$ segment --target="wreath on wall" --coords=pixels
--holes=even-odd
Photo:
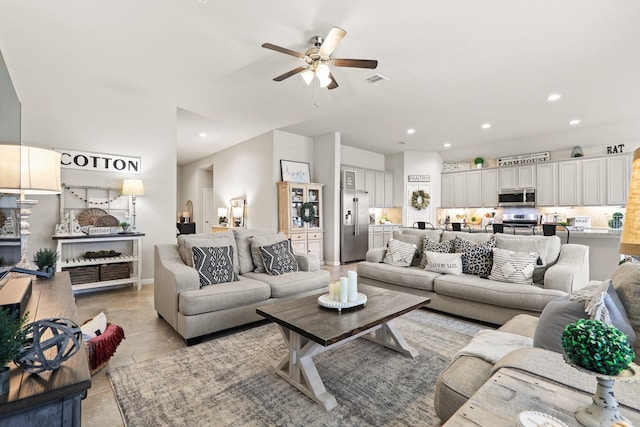
[[[301,210],[300,214],[302,221],[308,223],[312,222],[315,216],[315,205],[309,202],[308,202],[301,204]]]
[[[418,190],[412,192],[411,206],[416,209],[420,210],[424,209],[429,206],[430,200],[430,195],[422,190]]]

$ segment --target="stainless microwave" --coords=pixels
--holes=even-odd
[[[526,206],[535,206],[535,190],[530,188],[529,189],[515,190],[500,190],[498,197],[498,205],[501,207]]]

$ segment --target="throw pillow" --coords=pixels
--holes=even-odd
[[[495,235],[496,243],[495,247],[510,250],[516,252],[537,252],[540,256],[533,274],[533,283],[544,284],[544,276],[549,267],[555,264],[559,256],[561,245],[561,240],[559,236],[528,236],[512,235],[501,233]]]
[[[83,340],[87,341],[100,335],[104,333],[107,327],[107,321],[106,316],[103,311],[90,320],[81,325],[82,336]]]
[[[457,236],[453,239],[455,252],[462,253],[462,273],[477,275],[481,277],[488,277],[491,272],[493,264],[493,256],[492,249],[495,245],[495,239],[480,243],[472,241]]]
[[[454,251],[454,244],[453,240],[438,242],[432,240],[425,235],[423,243],[423,254],[421,260],[420,267],[425,270],[427,265],[426,252],[451,253],[455,252]]]
[[[410,266],[414,258],[417,248],[415,244],[407,243],[394,239],[390,239],[388,242],[388,247],[383,262],[395,266]]]
[[[633,328],[636,333],[640,333],[640,263],[634,262],[625,262],[617,267],[611,275],[611,279],[622,304],[626,310],[628,317]],[[638,339],[634,348],[637,356],[640,357],[640,339]]]
[[[234,271],[233,266],[233,248],[230,246],[208,246],[204,247],[192,247],[193,255],[194,267],[199,273],[200,288],[215,284],[235,281],[239,280],[237,275]]]
[[[268,246],[288,239],[284,233],[272,233],[270,234],[258,235],[250,237],[251,247],[251,254],[253,262],[255,266],[253,272],[258,273],[264,273],[266,272],[262,256],[260,250],[260,246]]]
[[[458,275],[462,274],[462,253],[448,253],[426,252],[427,265],[425,270],[446,274],[453,274]]]
[[[290,242],[289,240],[285,240],[272,244],[273,245],[260,246],[259,249],[264,267],[267,274],[274,276],[285,274],[291,272],[295,272],[299,270],[297,261],[291,250]]]
[[[489,279],[497,281],[524,284],[532,284],[532,276],[539,254],[534,252],[516,252],[497,248],[493,248],[493,265]]]
[[[416,235],[404,234],[402,230],[397,230],[393,232],[393,239],[399,240],[399,241],[415,245],[417,249],[415,253],[414,257],[411,263],[412,266],[419,266],[422,254],[423,240],[423,235]]]
[[[566,326],[574,323],[581,319],[588,319],[592,317],[584,310],[589,301],[582,301],[572,300],[573,295],[560,297],[548,303],[540,315],[533,337],[533,346],[546,349],[560,353],[564,353],[561,343],[562,335]],[[608,285],[607,294],[604,299],[604,303],[608,311],[611,324],[627,335],[629,344],[633,345],[637,339],[636,335],[632,328],[624,308],[614,287]],[[588,288],[582,288],[580,293],[588,292]]]

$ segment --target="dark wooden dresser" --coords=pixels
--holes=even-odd
[[[54,371],[47,371],[40,374],[30,374],[11,363],[10,391],[0,402],[0,426],[81,426],[81,402],[91,385],[91,379],[83,346],[72,358],[64,362],[60,368]],[[26,309],[29,313],[29,322],[45,318],[68,318],[80,324],[68,272],[58,272],[50,279],[33,279],[32,294]],[[10,282],[4,286],[11,286]]]

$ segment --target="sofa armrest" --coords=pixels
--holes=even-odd
[[[320,263],[319,259],[316,255],[300,253],[293,253],[298,263],[299,271],[316,271],[320,270]]]
[[[584,287],[589,283],[589,247],[585,245],[575,244],[566,244],[561,246],[560,254],[557,262],[548,269],[544,276],[544,288],[560,290],[569,293]]]
[[[379,263],[383,262],[384,257],[386,254],[387,248],[373,248],[369,250],[368,250],[366,254],[366,261],[375,263]]]
[[[155,246],[154,251],[154,306],[157,312],[172,326],[177,330],[178,297],[180,293],[187,290],[199,289],[199,277],[196,269],[188,266],[182,261],[176,244],[160,244]]]

